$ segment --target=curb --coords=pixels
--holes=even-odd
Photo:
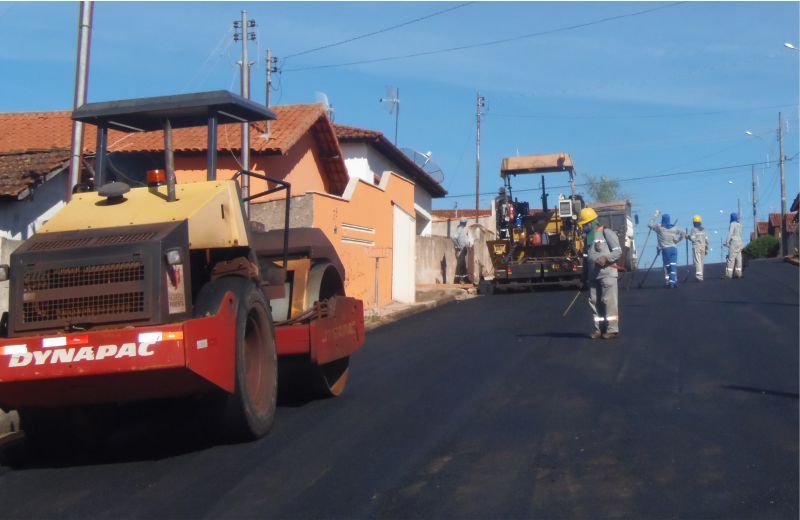
[[[420,313],[431,310],[439,306],[458,300],[455,295],[451,294],[436,300],[432,300],[416,304],[412,307],[406,308],[386,316],[374,317],[365,322],[365,331],[371,331],[381,326],[389,324]]]

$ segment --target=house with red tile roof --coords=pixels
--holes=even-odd
[[[370,182],[379,183],[384,172],[391,171],[413,182],[415,186],[414,201],[414,211],[416,234],[420,236],[430,236],[433,218],[432,199],[443,197],[448,193],[440,184],[390,141],[381,132],[355,127],[335,124],[334,128],[340,144],[349,175]]]
[[[339,254],[346,270],[345,286],[348,294],[364,300],[365,308],[385,305],[393,300],[409,302],[415,298],[415,200],[416,182],[422,182],[436,194],[444,191],[423,172],[403,162],[404,155],[395,149],[385,153],[391,157],[378,182],[350,175],[336,131],[321,104],[273,106],[277,119],[268,126],[262,122],[250,124],[250,170],[292,183],[292,226],[316,226],[326,233]],[[0,235],[23,240],[64,204],[71,137],[70,111],[0,114]],[[108,130],[109,166],[115,178],[133,185],[144,184],[147,169],[164,168],[163,132],[127,133]],[[179,183],[206,180],[206,128],[182,128],[173,130],[176,176]],[[218,178],[230,178],[240,169],[241,125],[231,124],[218,127]],[[282,193],[251,201],[251,218],[270,227],[283,212]],[[95,127],[87,126],[84,133],[85,178],[91,178],[96,136]],[[265,181],[251,178],[250,193],[257,194],[273,187]]]

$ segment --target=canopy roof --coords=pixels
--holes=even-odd
[[[276,119],[275,114],[265,106],[227,91],[206,92],[123,100],[84,104],[72,113],[72,119],[97,126],[109,127],[125,132],[155,131],[163,129],[163,121],[168,118],[173,128],[207,126],[209,116],[216,114],[219,124],[255,121],[272,120]]]
[[[567,172],[574,173],[574,166],[570,155],[565,153],[558,154],[545,154],[521,156],[509,157],[503,159],[501,167],[501,177],[512,175],[535,173]]]

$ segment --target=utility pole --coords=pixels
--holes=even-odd
[[[272,87],[271,73],[277,73],[277,58],[272,56],[271,49],[267,49],[266,54],[266,95],[265,104],[268,109],[270,106],[270,98]],[[266,120],[266,133],[267,138],[270,134],[270,120]]]
[[[75,84],[75,92],[73,106],[74,110],[86,103],[87,91],[91,36],[91,29],[93,14],[93,1],[82,1],[80,4],[77,58]],[[80,174],[82,166],[83,122],[73,121],[70,166],[69,172],[67,176],[66,201],[71,201],[73,187],[80,182]]]
[[[740,220],[742,219],[741,206],[741,202],[740,198],[737,197],[737,215],[739,216]]]
[[[785,161],[783,143],[783,126],[782,113],[779,111],[779,119],[778,134],[780,161],[781,212],[781,231],[779,256],[783,257],[786,251],[786,199],[785,186],[784,163]]]
[[[758,239],[757,216],[757,203],[756,172],[755,165],[752,165],[752,198],[753,220],[753,236],[752,240]]]
[[[479,180],[480,174],[480,130],[482,111],[486,99],[477,92],[476,103],[476,121],[477,125],[476,140],[476,183],[475,206],[475,219],[476,225],[479,221],[479,200],[480,184]]]
[[[241,21],[233,21],[234,32],[233,39],[242,43],[241,52],[241,59],[238,63],[241,70],[241,96],[246,99],[250,99],[250,67],[253,63],[249,61],[248,55],[247,42],[255,39],[255,33],[248,30],[256,26],[255,20],[248,20],[247,15],[247,11],[243,10],[241,13]],[[250,150],[249,127],[249,123],[245,121],[242,126],[241,163],[242,170],[249,170],[249,154]],[[243,199],[249,197],[249,177],[244,174],[241,177]],[[249,212],[249,204],[245,203],[245,212]],[[242,32],[235,32],[240,29]]]

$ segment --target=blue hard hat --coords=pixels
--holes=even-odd
[[[732,222],[736,221],[737,223],[739,219],[738,214],[737,212],[732,212],[730,215],[730,221]]]
[[[666,214],[662,214],[661,223],[662,226],[666,227],[670,227],[673,225],[671,224],[670,223],[670,215],[665,213]]]

